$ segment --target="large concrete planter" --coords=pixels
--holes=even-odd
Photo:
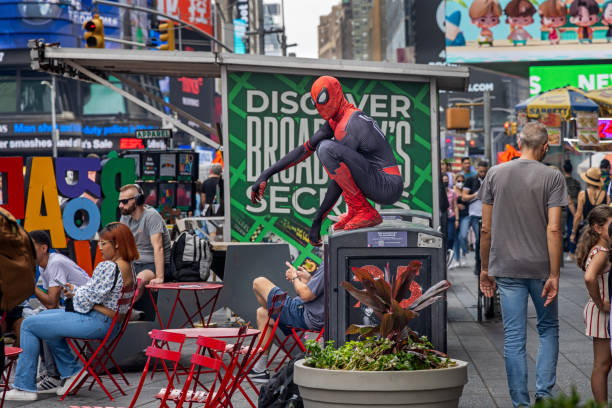
[[[305,408],[328,408],[351,407],[355,408],[378,407],[433,407],[438,408],[457,407],[464,386],[467,382],[467,362],[456,360],[457,364],[455,367],[440,369],[412,371],[373,372],[318,369],[305,366],[303,358],[295,363],[294,372],[294,382],[299,386],[300,394],[304,402]]]

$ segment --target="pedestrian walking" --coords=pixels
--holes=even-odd
[[[538,122],[530,122],[525,125],[520,135],[521,158],[495,166],[488,173],[479,192],[479,198],[483,201],[481,239],[482,270],[480,276],[480,287],[485,296],[493,297],[496,285],[499,289],[504,329],[504,356],[509,390],[513,406],[530,406],[530,397],[527,386],[526,333],[528,296],[532,299],[537,316],[536,324],[539,340],[539,346],[536,365],[536,386],[535,399],[549,398],[555,383],[559,345],[558,340],[559,323],[558,318],[558,294],[562,239],[561,213],[563,207],[567,205],[567,193],[563,176],[559,171],[541,163],[548,150],[548,136],[546,128]]]
[[[610,346],[609,320],[610,310],[610,297],[608,279],[610,265],[609,256],[610,239],[608,230],[612,219],[612,207],[605,205],[599,205],[592,210],[587,218],[588,224],[583,233],[578,244],[576,254],[578,266],[585,271],[585,283],[589,294],[589,298],[583,312],[586,329],[586,335],[592,337],[593,343],[593,366],[591,378],[591,386],[594,398],[599,403],[607,403],[607,382],[612,362]]]
[[[454,261],[451,267],[463,266],[464,262],[463,258],[461,256],[465,257],[468,252],[468,246],[467,242],[468,238],[469,223],[468,204],[462,198],[462,190],[465,183],[465,176],[461,173],[456,174],[456,182],[453,188],[457,196],[457,207],[459,211],[459,226],[456,234],[454,248]]]
[[[566,218],[564,238],[568,244],[563,247],[567,247],[568,255],[566,260],[572,262],[575,260],[575,254],[576,246],[575,242],[572,242],[570,238],[573,227],[574,218],[577,208],[578,197],[580,190],[580,182],[573,177],[572,176],[573,167],[570,160],[566,160],[564,163],[563,168],[568,196],[568,205],[566,208]]]
[[[479,275],[481,268],[481,261],[479,248],[480,242],[480,234],[482,211],[482,203],[478,196],[481,185],[487,173],[489,165],[487,161],[480,161],[477,166],[477,171],[475,176],[468,178],[463,188],[462,195],[463,201],[468,202],[469,225],[473,229],[475,236],[475,265],[474,274]]]
[[[570,240],[575,243],[577,242],[578,234],[580,234],[583,226],[586,225],[586,221],[582,222],[582,221],[587,219],[588,215],[593,208],[602,203],[609,204],[609,198],[603,189],[603,183],[600,169],[591,166],[586,172],[581,174],[580,176],[587,184],[587,188],[579,193],[577,201],[578,202],[571,235]]]
[[[447,212],[447,248],[451,249],[455,247],[455,242],[459,228],[459,212],[458,208],[457,201],[458,196],[454,189],[449,186],[449,179],[447,175],[443,173],[442,178],[443,186],[444,186],[447,198],[449,205]]]

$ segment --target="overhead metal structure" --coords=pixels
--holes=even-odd
[[[29,40],[32,69],[76,79],[102,84],[203,142],[216,148],[221,147],[198,129],[193,128],[133,95],[115,86],[108,80],[110,76],[119,74],[182,77],[206,77],[221,78],[222,108],[222,135],[218,135],[224,146],[229,147],[228,124],[229,120],[228,103],[228,77],[233,72],[248,72],[310,76],[329,75],[341,77],[374,79],[392,81],[426,82],[430,84],[431,120],[431,163],[439,163],[440,157],[439,145],[437,96],[439,90],[466,91],[469,81],[469,69],[465,67],[336,60],[293,58],[226,53],[140,50],[124,49],[97,49],[61,48],[56,44],[50,45],[41,40]],[[231,223],[230,200],[225,200],[225,210],[224,241],[231,241]],[[433,220],[439,219],[439,193],[437,188],[432,188]],[[439,166],[431,166],[433,187],[439,183]],[[224,183],[224,197],[230,197],[230,183]],[[224,178],[230,180],[229,165],[224,167]],[[230,163],[228,148],[223,153],[225,163]],[[186,113],[172,107],[177,114],[189,119]],[[118,76],[131,88],[136,89],[122,77]]]
[[[396,79],[407,80],[419,78],[436,78],[438,89],[453,91],[466,91],[470,71],[466,67],[416,64],[371,62],[369,61],[334,60],[295,58],[242,54],[199,52],[139,50],[125,49],[103,49],[63,48],[55,46],[46,46],[42,41],[31,41],[30,45],[32,62],[32,68],[62,75],[71,72],[66,61],[71,61],[94,72],[98,71],[109,74],[116,73],[179,77],[221,77],[222,66],[227,66],[229,70],[247,70],[251,68],[264,69],[269,73],[310,72],[314,68],[323,75],[341,75],[347,77],[359,77],[365,74],[378,75],[390,80]]]

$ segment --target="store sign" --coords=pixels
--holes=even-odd
[[[135,130],[135,137],[139,139],[172,139],[172,129],[148,129],[146,130]]]
[[[0,162],[0,173],[6,174],[6,185],[8,201],[0,205],[13,214],[15,218],[24,220],[24,228],[29,231],[41,229],[50,231],[53,248],[66,248],[66,236],[76,240],[88,240],[94,237],[100,226],[117,220],[117,211],[119,192],[116,184],[119,179],[119,186],[135,182],[135,164],[133,158],[110,158],[102,168],[100,159],[86,158],[59,157],[55,159],[48,157],[34,157],[28,160],[25,179],[23,173],[23,157],[4,157]],[[77,225],[75,221],[77,213],[87,212],[87,222]],[[88,177],[89,172],[100,172],[100,184]],[[82,197],[85,192],[99,201],[100,207],[92,200]],[[62,210],[59,204],[59,196],[67,198]]]
[[[560,66],[531,66],[529,69],[529,74],[530,94],[533,95],[553,89],[569,85],[580,88],[586,91],[601,89],[612,85],[612,65],[608,64],[602,64],[598,65],[582,65]]]
[[[318,115],[310,96],[310,87],[316,78],[309,76],[270,74],[246,72],[232,72],[229,76],[230,97],[228,101],[230,146],[229,181],[232,190],[231,211],[231,228],[232,240],[258,242],[288,242],[293,264],[308,266],[321,263],[322,249],[310,245],[307,238],[312,219],[324,196],[330,180],[316,155],[270,178],[263,200],[254,206],[250,199],[250,189],[260,173],[297,146],[304,144],[325,121]],[[377,121],[394,151],[404,182],[404,193],[394,207],[418,209],[431,213],[433,208],[432,190],[430,92],[429,83],[339,78],[349,101]],[[320,231],[325,234],[332,221],[326,219]],[[337,205],[332,212],[337,215],[343,213]]]
[[[191,24],[199,28],[208,34],[213,35],[213,24],[211,14],[211,4],[210,0],[160,0],[157,2],[158,6],[158,10],[173,17],[178,18]]]

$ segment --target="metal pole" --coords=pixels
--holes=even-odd
[[[105,36],[105,41],[114,42],[123,44],[136,46],[143,47],[147,47],[147,44],[131,41],[117,38],[109,37]]]
[[[264,17],[264,13],[263,0],[257,0],[258,20],[258,32],[259,54],[264,55],[265,53],[265,36]]]
[[[491,139],[491,98],[490,91],[484,91],[483,97],[484,109],[484,148],[485,158],[490,165],[492,165]]]
[[[182,51],[182,29],[180,26],[176,29],[178,29],[179,45],[179,50]],[[179,20],[181,17],[181,12],[179,8],[178,12],[179,14]],[[212,49],[212,45],[211,43],[211,47]]]
[[[287,41],[285,27],[285,15],[284,4],[284,0],[281,1],[282,15],[282,33],[281,42],[282,52],[282,56],[287,56]]]
[[[57,153],[58,137],[56,125],[56,120],[55,97],[55,88],[56,82],[54,74],[52,77],[52,82],[50,87],[51,91],[51,105],[52,127],[52,140],[53,158],[57,158]]]

